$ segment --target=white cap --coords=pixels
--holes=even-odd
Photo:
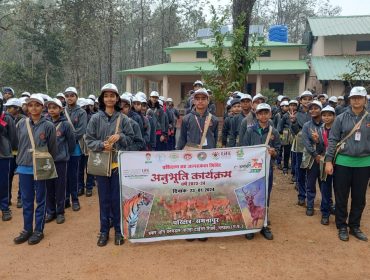
[[[344,100],[344,96],[339,96],[338,98],[338,102],[340,100]]]
[[[337,103],[338,102],[338,98],[335,96],[331,96],[328,101],[331,102]]]
[[[228,105],[226,106],[231,106],[231,101],[233,100],[232,96],[231,98],[229,98],[226,104]]]
[[[150,93],[150,97],[158,97],[159,99],[159,93],[157,91],[153,91]]]
[[[251,95],[247,94],[243,94],[240,99],[241,100],[247,99],[251,101],[252,101],[252,99]]]
[[[95,101],[96,98],[95,95],[92,94],[88,96],[88,98],[94,101]]]
[[[44,105],[44,101],[43,97],[39,94],[32,94],[27,100],[26,102],[27,104],[33,101],[34,101],[42,105],[43,107]]]
[[[319,109],[322,109],[322,103],[320,101],[316,100],[315,100],[311,102],[308,107],[310,108],[311,106],[316,105],[321,108]]]
[[[117,94],[118,96],[118,91],[117,86],[112,83],[107,83],[109,84],[105,84],[101,89],[101,93],[103,93],[107,91],[113,92]]]
[[[201,88],[201,89],[196,90],[193,95],[195,97],[197,95],[204,95],[208,97],[209,97],[209,95],[207,91],[205,89]]]
[[[28,92],[23,92],[21,95],[21,97],[29,97],[32,95]]]
[[[85,102],[85,98],[78,98],[77,103],[78,106],[82,107],[87,105],[86,100]]]
[[[160,106],[163,106],[163,101],[162,100],[158,100]]]
[[[78,95],[77,90],[75,87],[69,87],[65,89],[64,93],[66,93],[71,92],[76,94],[77,95]]]
[[[299,97],[302,98],[306,96],[313,97],[313,94],[309,91],[305,91],[301,93]]]
[[[327,101],[328,98],[328,95],[324,93],[323,95]]]
[[[336,114],[335,110],[332,106],[328,105],[322,109],[321,113],[326,112],[333,112],[331,113]]]
[[[280,104],[280,106],[289,106],[289,102],[287,101],[282,101]]]
[[[134,95],[142,98],[147,99],[147,97],[145,93],[140,91],[138,92]]]
[[[14,106],[18,107],[22,107],[22,105],[19,99],[15,98],[12,98],[8,99],[5,105],[7,107]]]
[[[95,100],[90,99],[92,98],[87,98],[86,100],[85,98],[86,105],[93,106],[95,102]]]
[[[139,99],[141,103],[147,103],[147,99],[139,96],[138,99]]]
[[[279,95],[277,98],[277,101],[281,102],[284,96],[283,95]]]
[[[254,102],[259,99],[263,99],[265,103],[266,101],[266,97],[265,97],[260,93],[258,93],[253,97],[252,102]]]
[[[173,99],[171,98],[167,98],[166,102],[173,102]]]
[[[0,100],[3,100],[3,96],[1,92],[0,93]]]
[[[356,86],[358,87],[353,87],[350,92],[349,98],[350,98],[354,96],[358,96],[365,97],[367,96],[367,92],[365,88],[360,86]]]
[[[4,87],[3,90],[4,94],[5,92],[9,92],[9,90],[14,97],[15,93],[14,90],[10,87]]]
[[[63,108],[63,106],[60,100],[56,98],[54,98],[51,100],[46,102],[45,104],[48,106],[50,104],[54,104],[61,108]]]
[[[261,103],[259,104],[258,104],[256,108],[256,112],[258,112],[262,110],[267,110],[271,111],[271,108],[269,104],[265,103]]]
[[[131,105],[131,97],[129,95],[124,93],[124,95],[123,93],[120,97],[121,101],[124,101]]]
[[[289,105],[292,104],[296,104],[298,107],[299,102],[297,100],[293,99],[289,101]]]
[[[132,97],[132,101],[131,99],[132,103],[135,102],[140,102],[141,104],[141,98],[135,95],[136,96]]]
[[[40,94],[44,100],[44,102],[49,101],[53,100],[52,99],[49,95],[40,93]]]
[[[199,80],[196,80],[193,84],[193,86],[197,85],[197,84],[203,87],[203,82]]]
[[[164,103],[166,100],[167,99],[163,96],[159,96],[159,100],[163,101]]]
[[[58,97],[66,98],[65,97],[65,95],[63,93],[59,93],[55,96]]]
[[[20,97],[19,100],[22,106],[25,104],[26,104],[26,102],[29,97]]]

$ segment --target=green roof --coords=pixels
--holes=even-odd
[[[351,35],[370,34],[370,15],[365,15],[363,16],[350,16],[328,17],[322,17],[308,18],[308,22],[310,26],[313,36],[324,36],[347,35]]]
[[[355,58],[353,56],[348,57],[342,56],[330,56],[326,57],[324,56],[322,57],[312,57],[312,66],[316,74],[318,80],[343,80],[341,77],[343,74],[348,73],[352,70],[351,60]],[[365,56],[360,56],[355,59],[366,58]],[[370,56],[367,56],[368,59],[370,59]]]
[[[214,38],[209,38],[207,39],[203,39],[200,41],[194,41],[184,42],[180,43],[176,46],[169,47],[164,49],[165,52],[170,52],[174,50],[204,50],[209,48],[199,42],[202,42],[210,46],[212,46],[214,42]],[[280,42],[266,41],[263,47],[265,48],[284,47],[304,47],[307,46],[303,44],[287,43]],[[226,48],[230,48],[232,44],[232,40],[225,39],[224,43],[225,47]]]
[[[141,75],[190,75],[194,74],[198,75],[201,74],[201,70],[206,71],[214,71],[214,66],[209,62],[173,62],[164,64],[154,65],[140,68],[118,71],[126,75],[132,74]],[[306,72],[309,70],[307,64],[305,60],[281,61],[261,60],[263,61],[258,61],[252,64],[250,74],[293,74]]]

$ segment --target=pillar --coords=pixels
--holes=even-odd
[[[299,75],[299,94],[305,91],[305,73],[303,73]]]
[[[163,75],[163,89],[162,94],[166,99],[168,96],[168,92],[169,88],[168,77],[166,74],[164,77]]]
[[[256,94],[261,92],[262,86],[262,75],[258,74],[257,76],[256,83]]]
[[[131,92],[132,90],[132,77],[131,75],[127,75],[126,78],[126,92]]]

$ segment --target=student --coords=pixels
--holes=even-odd
[[[292,132],[294,136],[294,139],[292,147],[292,151],[295,152],[296,159],[295,162],[295,172],[298,189],[298,206],[305,206],[306,194],[306,169],[301,167],[303,152],[302,132],[301,131],[305,123],[311,120],[308,110],[308,105],[312,102],[313,96],[310,91],[305,91],[299,95],[300,108],[299,108],[298,112],[294,112],[290,115],[291,127]]]
[[[370,131],[369,127],[370,121],[370,116],[366,110],[367,101],[366,96],[367,93],[365,87],[353,87],[349,96],[350,106],[347,110],[336,118],[330,131],[328,147],[325,160],[326,162],[325,170],[328,175],[334,174],[335,212],[335,220],[338,231],[338,236],[340,240],[345,241],[349,239],[347,226],[350,228],[350,234],[363,241],[368,241],[367,237],[360,229],[361,218],[366,202],[366,193],[368,186],[370,171],[370,147],[369,143],[370,135]],[[349,216],[347,211],[348,199],[351,191],[351,204]],[[336,148],[338,144],[339,148],[336,158]]]
[[[218,121],[217,117],[209,113],[208,109],[209,95],[205,89],[199,89],[193,93],[195,107],[191,112],[183,117],[181,128],[181,131],[177,145],[177,149],[180,150],[185,149],[187,145],[190,146],[201,146],[202,149],[211,149],[216,148],[218,137]],[[205,139],[203,143],[200,142],[204,133],[205,135]],[[198,241],[206,241],[208,238],[199,238]],[[189,239],[186,241],[193,241],[196,239]]]
[[[247,131],[240,140],[240,146],[250,146],[259,145],[267,143],[269,146],[268,151],[271,156],[271,160],[269,173],[268,192],[267,205],[269,208],[270,202],[270,197],[272,189],[273,181],[273,166],[272,162],[277,156],[281,147],[279,134],[278,134],[277,130],[273,128],[270,122],[271,114],[271,106],[265,103],[262,103],[256,106],[256,116],[257,120],[256,124],[252,127],[248,128]],[[262,227],[261,234],[268,240],[273,240],[273,235],[269,227]],[[254,234],[252,233],[246,235],[246,239],[250,240],[254,238]],[[271,133],[269,132],[271,128]]]
[[[173,117],[173,121],[169,128],[168,139],[169,150],[175,150],[176,142],[175,138],[176,134],[176,130],[177,120],[178,120],[180,116],[179,112],[174,106],[173,99],[171,98],[167,98],[166,102],[167,106],[167,111],[171,113]]]
[[[278,156],[282,158],[283,158],[283,174],[286,175],[288,174],[289,162],[290,155],[291,151],[291,125],[289,117],[289,102],[285,100],[280,103],[281,111],[282,112],[276,113],[281,115],[281,117],[280,117],[276,128],[280,135],[282,140],[281,142],[282,146],[281,151],[281,155]]]
[[[47,185],[47,191],[46,212],[45,223],[49,223],[55,219],[57,224],[62,224],[65,220],[64,212],[65,208],[66,190],[66,183],[67,177],[71,175],[67,173],[67,164],[71,155],[75,148],[75,138],[72,126],[67,120],[63,114],[63,106],[59,99],[54,98],[54,99],[46,103],[48,109],[49,121],[53,123],[56,130],[57,145],[58,147],[57,154],[55,158],[55,165],[58,176],[58,178],[52,179]]]
[[[239,98],[235,98],[229,103],[231,103],[231,107],[230,111],[231,113],[224,121],[223,127],[222,130],[222,147],[234,147],[233,143],[230,141],[232,137],[231,138],[232,130],[232,126],[234,122],[234,117],[240,114],[242,110],[241,107],[240,103],[241,103]]]
[[[15,93],[13,89],[10,87],[4,87],[3,90],[3,103],[6,104],[6,103],[10,98],[14,98],[15,97]]]
[[[23,213],[24,227],[19,236],[14,239],[15,244],[20,244],[28,241],[28,244],[33,245],[38,243],[44,238],[43,230],[44,230],[46,206],[46,193],[48,180],[34,180],[34,175],[32,153],[29,151],[33,149],[27,127],[27,122],[29,122],[35,143],[35,147],[40,148],[46,148],[55,160],[57,153],[56,133],[54,125],[45,118],[42,114],[44,103],[43,98],[37,94],[33,94],[27,101],[28,110],[30,118],[22,119],[17,126],[18,148],[17,163],[18,167],[17,172],[19,176],[23,206]],[[37,206],[35,210],[34,209],[35,197]],[[33,225],[34,215],[35,217],[35,228]]]
[[[314,202],[316,195],[316,181],[320,187],[321,183],[320,174],[320,164],[321,156],[325,150],[323,140],[319,136],[319,132],[322,126],[321,115],[322,104],[320,101],[314,100],[308,107],[310,115],[312,119],[304,124],[302,130],[302,139],[304,147],[304,155],[305,157],[303,163],[307,173],[306,190],[307,203],[306,216],[314,216]]]
[[[10,192],[11,188],[9,185],[9,177],[11,174],[11,164],[13,159],[14,159],[12,151],[16,150],[17,146],[16,131],[15,123],[12,117],[7,113],[3,111],[3,97],[0,92],[0,168],[1,172],[0,181],[0,208],[2,212],[2,221],[8,221],[12,219],[12,214],[10,208]]]
[[[289,106],[288,100],[290,99],[284,96],[280,96],[280,102],[277,102],[277,103],[279,107],[275,109],[275,114],[273,114],[272,119],[274,128],[278,130],[279,132],[278,127],[279,123],[283,115],[288,111],[288,104]],[[280,152],[276,160],[277,165],[278,169],[283,170],[283,167],[281,163],[283,156],[282,152],[284,151],[281,149],[280,148]]]
[[[76,176],[67,176],[67,186],[65,207],[68,208],[71,206],[70,201],[70,197],[72,201],[72,211],[80,211],[80,205],[78,197],[78,175],[79,168],[82,152],[79,142],[83,137],[86,131],[87,121],[87,112],[77,105],[78,95],[76,88],[72,87],[68,87],[64,93],[66,100],[67,105],[65,108],[65,115],[67,119],[73,127],[76,141],[75,149],[71,155],[68,163],[68,167],[67,174],[76,174]]]
[[[144,129],[145,127],[145,133],[143,137],[146,144],[146,146],[145,150],[150,151],[152,150],[152,147],[155,147],[156,136],[155,133],[154,122],[153,117],[148,115],[147,113],[148,109],[146,97],[142,97],[141,102],[141,113],[145,120]]]
[[[153,118],[156,137],[156,143],[155,150],[160,151],[164,151],[166,148],[166,139],[167,135],[166,126],[166,119],[165,114],[163,110],[160,106],[159,99],[159,93],[155,91],[152,91],[150,95],[150,99],[147,105],[148,105],[150,111],[149,115]]]
[[[99,247],[107,245],[109,239],[110,221],[111,213],[115,232],[115,245],[120,245],[124,242],[120,226],[120,188],[118,166],[117,155],[117,151],[126,150],[131,145],[133,136],[133,131],[127,117],[121,113],[120,102],[120,98],[117,87],[110,83],[103,86],[100,95],[98,99],[100,111],[92,116],[87,128],[86,139],[86,143],[89,149],[95,152],[106,151],[113,151],[111,176],[96,176],[99,197],[100,219],[100,234],[97,243]],[[116,133],[116,127],[118,127],[118,131]]]
[[[333,205],[332,195],[333,183],[333,175],[325,175],[326,178],[321,181],[320,189],[321,191],[321,204],[320,209],[322,214],[321,223],[323,225],[329,225],[329,218],[330,214],[335,214],[335,208]],[[328,141],[331,129],[336,116],[334,107],[328,106],[324,107],[321,112],[322,120],[323,124],[319,132],[319,137],[323,140],[325,151],[326,152],[328,145]],[[324,156],[322,154],[322,159]]]

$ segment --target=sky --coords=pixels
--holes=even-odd
[[[368,0],[330,0],[330,3],[333,5],[342,7],[342,10],[341,15],[370,15],[370,1]],[[209,0],[212,4],[216,6],[220,4],[223,5],[232,3],[232,0]]]

